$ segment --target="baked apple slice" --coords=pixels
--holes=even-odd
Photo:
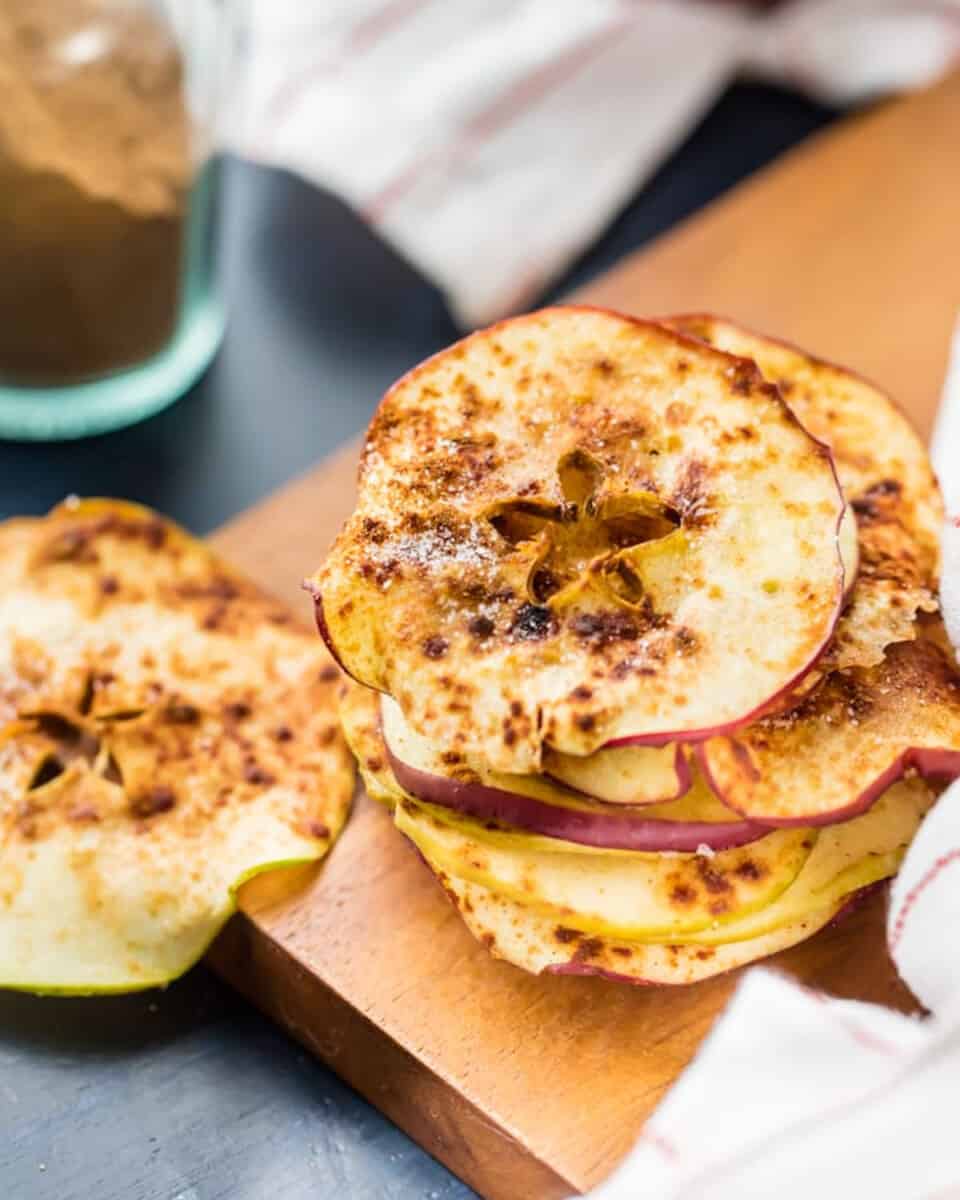
[[[837,535],[844,508],[828,451],[809,435],[753,365],[653,324],[598,310],[559,307],[506,321],[445,350],[404,377],[385,397],[369,429],[361,461],[358,505],[311,584],[321,598],[323,624],[338,658],[358,681],[393,695],[414,727],[431,741],[510,773],[540,770],[544,747],[583,757],[613,740],[693,741],[749,721],[802,679],[829,642],[842,603],[844,580]]]
[[[334,691],[337,673],[316,637],[294,624],[290,614],[182,530],[140,506],[110,501],[85,501],[62,505],[45,518],[0,526],[0,850],[0,987],[70,993],[127,991],[165,984],[193,965],[234,910],[239,885],[267,868],[320,859],[336,837],[349,811],[355,773],[335,722]]]
[[[400,794],[450,809],[483,821],[502,822],[546,839],[559,839],[575,845],[634,851],[694,851],[699,847],[722,849],[754,842],[769,832],[769,828],[741,819],[717,800],[699,777],[681,798],[663,804],[632,807],[601,802],[571,791],[544,777],[500,774],[479,765],[469,765],[458,753],[441,750],[415,732],[392,700],[381,698],[381,724],[384,753],[374,755],[377,762],[385,757]]]
[[[760,721],[730,737],[714,738],[698,747],[698,756],[711,787],[726,804],[752,820],[774,825],[817,825],[846,820],[866,810],[889,786],[910,770],[932,778],[949,779],[960,776],[960,677],[945,651],[926,637],[890,647],[881,665],[831,674],[794,710]]]
[[[357,762],[358,769],[368,795],[391,808],[404,793],[394,776],[389,763],[381,729],[380,714],[380,694],[348,678],[341,681],[338,693],[338,714],[345,739]]]
[[[442,873],[437,877],[471,933],[492,955],[534,974],[598,975],[615,982],[658,985],[689,985],[770,956],[805,940],[830,923],[846,905],[841,900],[804,919],[753,939],[712,946],[698,943],[671,944],[602,938],[493,893],[480,885]]]
[[[405,799],[396,807],[395,818],[398,828],[414,843],[434,870],[480,884],[495,893],[572,923],[581,930],[617,938],[672,941],[682,935],[723,926],[773,903],[796,879],[816,843],[817,833],[801,830],[776,830],[749,846],[722,851],[711,856],[596,852],[585,854],[556,843],[543,848],[544,838],[536,845],[523,832],[497,826]]]
[[[596,974],[633,983],[673,984],[690,983],[766,957],[808,938],[846,910],[856,898],[896,872],[907,846],[932,799],[932,792],[918,779],[895,785],[867,815],[822,831],[803,866],[790,884],[771,902],[737,918],[653,938],[617,938],[598,930],[595,920],[571,909],[561,913],[530,904],[530,897],[516,898],[448,871],[439,860],[429,863],[470,930],[494,955],[534,973]],[[587,895],[588,906],[595,906],[595,896]]]
[[[689,791],[692,783],[692,773],[684,748],[678,744],[662,746],[629,746],[603,748],[586,757],[560,754],[548,747],[544,752],[543,771],[546,776],[569,788],[595,799],[608,803],[634,806],[660,804],[677,799]]]
[[[725,351],[754,360],[765,379],[776,385],[804,426],[832,449],[842,490],[859,526],[859,572],[846,610],[820,666],[823,671],[880,663],[886,646],[913,638],[916,613],[935,611],[939,561],[939,535],[943,518],[942,501],[926,449],[915,430],[886,394],[856,374],[816,358],[781,341],[756,334],[722,318],[698,315],[670,319],[669,325]]]

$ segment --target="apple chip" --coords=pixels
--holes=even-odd
[[[382,754],[388,762],[397,800],[407,795],[485,821],[503,822],[526,832],[530,845],[535,840],[546,845],[630,851],[692,851],[702,846],[717,850],[753,843],[770,831],[766,827],[743,819],[715,798],[698,774],[691,777],[691,785],[681,797],[663,803],[631,806],[600,801],[573,791],[544,776],[496,773],[479,763],[468,763],[456,752],[446,751],[418,735],[405,719],[398,705],[388,697],[380,698]],[[391,789],[384,774],[375,782]],[[611,753],[602,750],[592,759]]]
[[[776,385],[803,425],[832,449],[843,492],[858,521],[860,567],[848,606],[820,666],[823,671],[878,664],[887,645],[913,638],[916,613],[935,611],[939,560],[939,535],[943,517],[942,501],[925,447],[911,425],[886,394],[856,374],[813,357],[782,342],[753,333],[719,317],[688,316],[671,319],[668,324],[725,351],[754,360],[766,380]]]
[[[882,664],[829,675],[795,710],[762,720],[730,737],[713,738],[698,748],[700,761],[714,791],[732,808],[754,820],[777,825],[825,824],[845,820],[865,810],[895,781],[911,769],[932,778],[953,778],[960,774],[960,676],[941,647],[925,638],[890,646]]]
[[[346,677],[341,682],[338,693],[338,712],[345,739],[356,760],[359,771],[368,795],[391,808],[404,794],[396,780],[390,767],[381,729],[380,714],[380,694]]]
[[[536,905],[531,895],[516,895],[447,869],[446,863],[428,854],[428,861],[472,933],[495,955],[529,971],[602,975],[627,981],[666,984],[690,983],[760,959],[808,938],[866,889],[894,874],[934,795],[922,781],[910,780],[894,785],[869,812],[853,820],[822,830],[801,869],[769,904],[752,906],[751,911],[696,927],[624,938],[613,935],[591,915],[592,909],[609,901],[604,891],[585,893],[586,911],[577,906],[564,911]]]
[[[772,903],[792,884],[810,856],[818,835],[808,830],[775,830],[750,845],[713,854],[582,853],[575,847],[541,848],[521,831],[495,826],[439,808],[404,800],[396,807],[396,826],[415,844],[434,871],[475,882],[498,894],[570,922],[583,931],[630,939],[666,940],[733,922]]]
[[[290,615],[176,526],[137,506],[109,500],[66,503],[41,520],[10,522],[0,531],[0,986],[43,992],[127,991],[162,984],[182,973],[200,956],[234,908],[239,883],[270,866],[320,859],[339,832],[349,808],[354,773],[334,719],[337,672],[312,634],[295,626]]]
[[[508,321],[472,336],[422,364],[389,391],[370,426],[361,462],[358,505],[313,581],[321,625],[343,665],[359,681],[395,696],[413,727],[436,743],[513,774],[539,770],[545,745],[565,754],[588,755],[609,741],[688,742],[749,721],[808,672],[830,639],[841,606],[844,580],[837,536],[844,507],[829,454],[801,425],[753,365],[651,324],[596,310],[559,307]]]
[[[673,943],[669,944],[602,938],[493,893],[478,884],[441,874],[439,880],[470,931],[493,955],[534,974],[600,975],[612,980],[637,984],[684,985],[706,979],[771,955],[806,940],[832,920],[845,905],[838,901],[803,919],[752,939],[717,945]]]

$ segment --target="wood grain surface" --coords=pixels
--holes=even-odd
[[[436,884],[382,810],[360,795],[349,827],[323,868],[259,881],[244,892],[242,907],[211,953],[218,970],[488,1200],[551,1200],[591,1186],[606,1175],[631,1145],[663,1092],[689,1060],[736,983],[736,975],[677,990],[628,988],[586,978],[532,978],[489,957],[468,935]],[[579,299],[647,315],[706,309],[725,313],[859,369],[888,388],[927,434],[933,421],[953,321],[960,305],[960,153],[960,75],[935,89],[857,119],[807,144],[584,292]],[[356,446],[352,446],[217,533],[218,548],[309,617],[299,580],[314,567],[351,505]],[[883,943],[883,900],[875,897],[851,918],[775,960],[777,966],[832,992],[909,1009],[914,1002],[893,973]]]

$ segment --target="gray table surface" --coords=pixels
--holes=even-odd
[[[201,966],[164,991],[129,997],[71,1000],[0,994],[0,1195],[16,1200],[246,1200],[315,1198],[461,1200],[474,1194]],[[201,384],[170,410],[133,429],[80,443],[42,446],[0,444],[0,516],[41,512],[69,493],[127,495],[157,507],[203,534],[301,471],[363,427],[383,389],[411,364],[458,336],[438,293],[376,239],[334,198],[280,172],[228,162],[222,245],[223,268],[231,303],[231,323],[222,351]],[[831,112],[776,89],[740,84],[729,91],[686,143],[550,295],[568,291],[693,211],[831,118]]]

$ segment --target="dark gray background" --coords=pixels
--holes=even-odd
[[[13,1200],[246,1200],[318,1198],[459,1200],[474,1194],[201,966],[165,991],[124,998],[67,1000],[0,994],[0,1194]],[[335,199],[282,172],[227,163],[222,258],[232,317],[223,349],[205,379],[173,408],[133,429],[79,443],[41,446],[0,443],[0,516],[42,512],[68,493],[128,496],[157,507],[203,534],[304,469],[364,426],[382,391],[407,367],[458,336],[440,297],[417,273],[375,238]],[[550,294],[555,297],[603,270],[832,118],[832,112],[777,89],[742,84],[732,89],[601,240]]]

